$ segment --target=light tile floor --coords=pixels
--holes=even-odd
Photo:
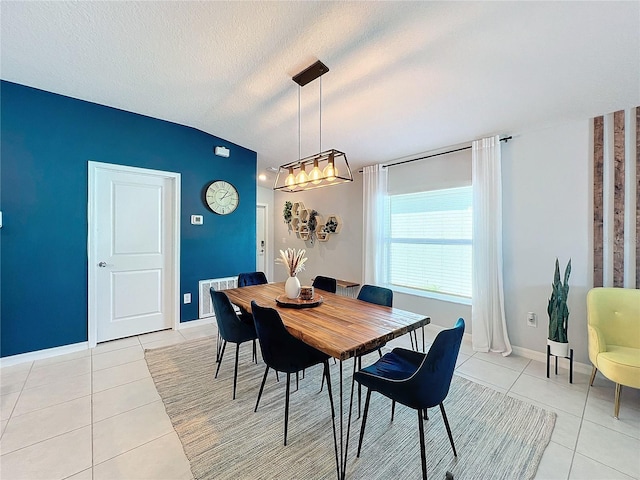
[[[192,479],[187,460],[151,378],[144,357],[144,350],[217,334],[215,326],[209,325],[176,331],[164,331],[101,344],[95,349],[7,367],[0,369],[0,478],[4,480],[30,479],[116,480],[121,479]],[[567,371],[561,371],[559,377],[546,378],[545,364],[522,357],[475,353],[467,343],[462,346],[456,373],[509,395],[553,411],[558,415],[551,442],[544,454],[536,479],[589,480],[640,479],[640,391],[623,388],[620,420],[612,418],[614,385],[599,375],[593,387],[588,387],[589,375],[574,372],[574,383],[569,385]],[[437,328],[430,325],[427,329],[427,342],[435,336]],[[409,343],[406,337],[389,345]]]

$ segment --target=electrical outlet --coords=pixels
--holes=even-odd
[[[537,328],[537,317],[535,313],[533,312],[528,312],[527,317],[527,326]]]
[[[184,294],[184,298],[183,300],[184,304],[190,304],[191,302],[191,293],[186,293]]]

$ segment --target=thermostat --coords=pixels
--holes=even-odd
[[[203,216],[201,215],[192,215],[191,218],[191,224],[194,225],[203,225]]]

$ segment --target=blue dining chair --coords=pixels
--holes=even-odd
[[[238,287],[242,287],[247,286],[264,284],[268,283],[266,276],[263,272],[250,272],[246,273],[240,273],[238,276]]]
[[[383,306],[392,307],[393,301],[393,291],[387,288],[365,284],[362,287],[356,299]]]
[[[239,347],[241,343],[252,340],[253,342],[253,358],[256,362],[256,346],[255,341],[257,337],[255,326],[242,322],[236,313],[229,299],[223,292],[219,292],[210,287],[210,292],[219,334],[223,341],[221,346],[221,350],[217,359],[218,364],[214,378],[217,378],[219,372],[227,342],[235,343],[236,345],[233,387],[233,400],[236,395],[237,375],[239,354]]]
[[[360,291],[356,299],[370,303],[388,307],[392,307],[393,303],[393,291],[387,288],[366,284],[361,287]],[[382,356],[381,346],[366,351],[359,355],[357,359],[358,363],[358,369],[360,370],[362,366],[362,356],[367,355],[377,350],[381,358]],[[361,407],[361,387],[359,384],[358,389],[358,418],[360,417]]]
[[[328,277],[324,276],[316,276],[313,281],[312,286],[316,289],[318,289],[332,293],[336,293],[337,289],[337,282],[335,278]]]
[[[454,455],[458,457],[443,403],[448,394],[466,323],[460,318],[453,328],[442,331],[437,335],[427,354],[397,347],[391,352],[386,354],[374,364],[355,373],[354,380],[367,388],[367,393],[358,446],[357,457],[360,455],[369,407],[371,391],[376,391],[396,402],[417,410],[418,419],[423,480],[427,478],[424,431],[424,419],[427,409],[439,405]]]
[[[332,395],[329,365],[328,360],[329,356],[294,337],[289,333],[283,323],[279,314],[275,309],[260,306],[252,300],[252,311],[263,358],[266,368],[260,388],[254,412],[257,412],[269,369],[273,369],[287,374],[286,384],[285,405],[284,446],[287,442],[290,386],[290,378],[291,374],[312,366],[320,364],[324,365],[323,378],[326,377],[331,408],[336,460],[336,465],[339,475],[335,420],[335,413]]]
[[[245,273],[240,273],[238,276],[238,287],[243,287],[247,286],[267,284],[268,282],[266,276],[263,272],[249,272]],[[240,308],[240,319],[244,322],[253,325],[253,317],[251,313],[244,310]]]

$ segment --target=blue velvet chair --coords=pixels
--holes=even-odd
[[[379,305],[388,307],[392,307],[393,303],[393,291],[387,288],[365,284],[361,288],[356,299]],[[375,349],[369,350],[364,352],[358,356],[358,369],[361,369],[362,365],[361,357],[377,350],[381,358],[382,356],[381,348],[377,347]],[[361,406],[361,388],[359,384],[358,389],[358,417],[360,416]]]
[[[238,276],[238,287],[243,287],[247,286],[267,284],[268,282],[266,276],[263,272],[249,272],[245,273],[240,273]],[[244,310],[240,308],[240,318],[243,322],[248,324],[253,325],[253,317],[251,313]]]
[[[256,359],[256,348],[255,341],[257,337],[255,326],[244,323],[239,318],[226,294],[216,291],[210,287],[210,292],[218,328],[218,332],[223,341],[217,360],[218,364],[214,378],[217,378],[222,361],[227,342],[236,343],[233,389],[233,399],[235,399],[236,393],[239,347],[241,343],[252,340],[253,342],[253,354],[254,362]]]
[[[327,381],[331,410],[336,458],[336,466],[338,466],[335,420],[335,413],[332,395],[328,355],[312,347],[292,336],[287,330],[282,321],[278,312],[271,308],[259,306],[256,302],[252,300],[252,312],[264,362],[266,367],[254,411],[257,411],[268,373],[270,368],[287,374],[286,385],[285,407],[284,446],[287,442],[290,385],[290,375],[312,366],[320,364],[324,365],[323,378],[326,377]]]
[[[393,291],[387,288],[365,284],[361,288],[360,292],[358,294],[357,299],[382,306],[392,307],[393,301]]]
[[[324,276],[316,276],[313,281],[312,286],[316,289],[323,290],[332,293],[336,293],[337,289],[337,282],[335,278],[328,277]]]
[[[461,343],[465,325],[464,321],[461,317],[452,329],[441,331],[436,337],[427,354],[397,347],[391,352],[386,354],[374,364],[355,373],[355,381],[368,388],[360,434],[357,456],[360,455],[371,395],[371,391],[376,391],[396,402],[417,410],[418,416],[422,469],[423,478],[427,479],[424,432],[424,419],[427,409],[439,405],[454,455],[457,456],[453,439],[443,403],[448,393]]]
[[[263,272],[250,272],[246,273],[240,273],[238,276],[238,287],[242,287],[247,286],[264,284],[268,283],[266,276]]]

